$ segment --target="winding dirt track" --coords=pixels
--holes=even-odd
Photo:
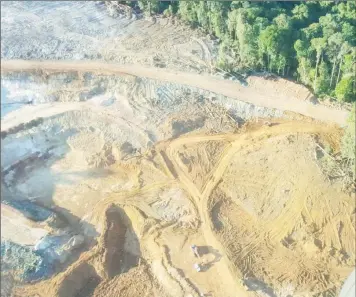
[[[262,129],[245,135],[235,135],[191,136],[181,137],[162,145],[158,145],[159,149],[164,152],[167,159],[163,158],[167,168],[173,164],[175,175],[171,177],[181,184],[189,193],[198,210],[202,224],[201,229],[207,242],[222,251],[225,256],[218,264],[221,275],[220,279],[226,288],[227,296],[255,296],[252,292],[247,293],[236,280],[241,279],[241,275],[232,264],[223,246],[214,233],[214,228],[211,218],[209,203],[211,194],[221,179],[232,157],[248,142],[266,134],[266,130]],[[1,62],[1,68],[2,72],[19,71],[29,71],[44,70],[48,72],[79,71],[106,74],[132,75],[187,85],[207,90],[260,106],[295,112],[320,120],[345,125],[347,113],[343,111],[331,109],[320,105],[313,105],[307,102],[297,100],[290,98],[280,99],[268,94],[264,94],[262,90],[251,89],[230,81],[221,80],[205,75],[169,71],[165,69],[147,68],[137,65],[119,65],[94,62],[71,62],[57,61],[51,62],[11,60]],[[226,140],[228,144],[220,159],[209,175],[203,191],[199,190],[188,175],[183,170],[179,160],[178,150],[182,145],[195,142]],[[92,107],[86,102],[79,103],[70,102],[64,103],[45,104],[25,107],[18,112],[14,112],[2,122],[1,130],[5,130],[23,122],[27,122],[39,117],[48,117],[68,111]],[[328,127],[316,124],[290,122],[270,127],[268,131],[268,135],[279,135],[292,132],[309,133],[327,131]],[[113,200],[117,202],[118,198],[115,194],[115,198],[111,197],[100,203],[101,206]],[[161,185],[150,185],[147,190]]]
[[[169,181],[152,184],[140,189],[136,189],[130,192],[116,193],[99,202],[93,209],[91,223],[104,217],[103,212],[111,203],[118,203],[135,207],[142,210],[142,204],[136,195],[157,188],[162,187],[167,183],[177,183],[186,189],[195,205],[198,210],[201,221],[201,229],[207,243],[217,249],[222,253],[223,257],[220,262],[215,263],[219,273],[218,280],[224,289],[224,296],[231,297],[239,296],[242,297],[254,297],[258,295],[254,292],[246,292],[241,283],[242,276],[238,268],[233,266],[232,262],[222,242],[220,242],[215,233],[213,223],[211,217],[211,205],[210,207],[211,194],[219,182],[230,163],[232,157],[240,151],[243,147],[252,146],[264,137],[281,135],[298,132],[299,133],[328,133],[329,129],[326,125],[314,123],[314,124],[299,122],[284,122],[271,127],[267,127],[250,132],[242,134],[200,135],[187,135],[168,141],[157,144],[156,149],[165,153],[166,158],[162,158],[162,162],[165,162],[167,168],[173,169],[175,175]],[[199,190],[190,177],[184,170],[179,155],[179,151],[183,146],[188,144],[205,142],[207,141],[225,141],[227,144],[222,154],[209,174],[202,191]],[[159,230],[165,228],[165,226],[157,226],[157,229],[152,231],[145,240],[148,245],[153,260],[158,261],[162,260],[167,270],[165,273],[171,273],[172,278],[171,282],[178,292],[176,296],[183,296],[187,290],[191,291],[192,296],[197,296],[198,293],[192,288],[189,287],[189,283],[183,278],[175,279],[174,269],[167,262],[167,258],[155,241],[155,236],[159,237]],[[251,250],[250,246],[243,252],[247,254]]]
[[[256,139],[267,134],[271,136],[287,134],[292,132],[305,133],[318,133],[327,132],[327,128],[320,125],[311,125],[307,123],[302,123],[288,122],[271,127],[267,130],[261,129],[251,133],[242,135],[224,135],[202,136],[189,136],[176,139],[170,142],[166,150],[167,155],[174,166],[177,177],[181,184],[190,194],[198,209],[202,225],[201,229],[207,242],[222,251],[225,256],[219,264],[220,280],[224,283],[227,292],[235,292],[230,296],[253,296],[252,293],[247,293],[236,280],[241,279],[242,275],[233,266],[224,247],[214,233],[214,227],[210,217],[209,198],[222,177],[231,159],[247,142],[251,142],[251,138]],[[202,192],[200,192],[191,179],[180,166],[180,159],[178,153],[179,148],[189,143],[193,143],[211,140],[215,141],[223,139],[229,142],[229,144],[223,153],[212,172],[209,174],[209,178]]]
[[[158,80],[192,86],[256,105],[262,107],[273,108],[285,111],[289,111],[297,113],[319,120],[338,124],[342,126],[346,124],[347,112],[343,110],[337,110],[321,105],[313,105],[312,103],[295,99],[295,98],[276,96],[272,94],[267,94],[263,89],[259,89],[241,86],[239,83],[215,78],[211,76],[175,71],[170,71],[166,69],[142,67],[141,65],[124,65],[85,61],[78,62],[72,61],[37,61],[15,60],[3,60],[1,63],[1,72],[43,70],[49,72],[60,72],[71,71],[90,72],[104,74],[130,75],[149,78]]]

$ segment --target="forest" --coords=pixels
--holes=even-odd
[[[317,1],[294,1],[278,2],[262,1],[258,2],[240,1],[150,1],[125,2],[132,6],[137,5],[147,15],[161,14],[166,17],[175,16],[193,27],[199,27],[218,41],[219,45],[219,50],[217,66],[227,71],[266,71],[286,78],[295,80],[309,87],[318,97],[322,99],[327,97],[341,102],[356,102],[356,94],[356,2],[352,1],[343,2]]]

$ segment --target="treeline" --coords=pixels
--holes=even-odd
[[[148,14],[162,14],[166,16],[174,15],[194,27],[199,27],[219,39],[219,47],[218,66],[226,70],[242,70],[267,71],[284,77],[293,78],[309,87],[321,98],[328,96],[344,102],[356,101],[356,71],[355,67],[356,51],[356,2],[350,1],[337,3],[328,1],[286,2],[213,1],[150,1],[125,2],[133,6],[138,5],[142,11]]]

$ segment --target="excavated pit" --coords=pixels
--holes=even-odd
[[[267,80],[257,76],[247,77],[245,88],[237,82],[224,80],[211,70],[218,52],[214,42],[201,33],[169,19],[139,20],[109,17],[104,7],[93,2],[14,2],[1,2],[1,55],[3,59],[1,86],[1,203],[2,296],[74,297],[85,296],[98,297],[119,296],[194,297],[202,294],[227,297],[252,296],[336,296],[342,282],[354,267],[354,209],[352,201],[336,182],[330,183],[319,168],[314,135],[323,136],[331,145],[340,142],[340,130],[289,111],[301,112],[314,118],[344,124],[346,112],[307,102],[313,95],[305,88],[282,79]],[[197,273],[193,268],[198,259],[190,252],[193,244],[201,250],[202,273]],[[266,119],[271,125],[263,125]]]
[[[109,205],[102,215],[104,219],[102,224],[104,229],[102,235],[98,238],[98,242],[87,251],[82,253],[80,257],[63,271],[49,279],[30,285],[25,285],[15,289],[15,296],[28,296],[25,294],[38,294],[39,296],[68,297],[102,296],[98,292],[93,295],[96,290],[102,291],[102,287],[105,283],[111,285],[112,281],[120,282],[122,277],[133,269],[137,269],[140,256],[134,252],[135,239],[134,241],[135,232],[132,229],[129,219],[123,210],[114,205]],[[132,246],[130,251],[124,246]]]
[[[2,132],[2,181],[4,188],[5,234],[10,234],[15,226],[20,226],[17,237],[5,239],[14,241],[13,246],[27,258],[29,267],[35,266],[35,277],[28,273],[34,268],[16,267],[23,275],[21,283],[36,282],[22,288],[27,292],[43,290],[52,296],[104,296],[109,289],[115,292],[116,283],[144,269],[143,279],[154,276],[164,284],[161,290],[157,284],[141,288],[151,294],[155,291],[164,296],[172,288],[175,295],[179,296],[190,291],[193,296],[204,286],[212,290],[230,292],[236,289],[216,284],[213,275],[217,273],[228,276],[229,272],[220,269],[223,260],[214,261],[210,252],[204,256],[206,263],[203,272],[212,276],[194,275],[187,273],[194,263],[189,265],[174,257],[174,238],[179,236],[175,228],[184,234],[186,229],[195,230],[200,226],[207,228],[201,218],[201,199],[214,188],[224,191],[216,197],[208,216],[214,227],[213,233],[221,241],[234,268],[241,273],[241,285],[274,296],[280,287],[275,280],[284,276],[281,272],[267,270],[255,257],[272,257],[259,242],[264,233],[258,231],[264,220],[283,218],[283,205],[288,202],[290,185],[281,185],[284,195],[275,192],[273,197],[279,201],[273,211],[257,199],[265,189],[276,182],[265,177],[275,174],[267,165],[257,182],[250,179],[256,174],[245,169],[236,175],[227,160],[238,157],[237,153],[228,156],[240,136],[243,146],[248,148],[244,159],[238,161],[236,168],[245,168],[247,162],[262,164],[268,155],[255,156],[251,152],[260,150],[271,135],[269,131],[277,130],[276,135],[285,131],[322,129],[316,124],[297,124],[280,128],[278,124],[264,126],[257,122],[238,131],[239,124],[230,116],[235,113],[248,120],[238,108],[233,112],[228,98],[220,98],[229,107],[229,111],[210,99],[208,92],[146,79],[136,79],[111,76],[68,74],[48,74],[40,84],[46,88],[60,76],[61,83],[54,84],[50,93],[38,91],[39,83],[28,75],[20,87],[37,94],[33,105],[11,112],[5,117],[7,125]],[[283,287],[293,286],[294,290],[311,290],[315,293],[336,290],[340,278],[335,274],[337,269],[351,265],[350,254],[352,246],[345,238],[353,229],[344,220],[339,242],[345,245],[338,250],[346,250],[347,254],[335,268],[326,268],[330,263],[319,259],[311,269],[317,269],[307,277],[302,276],[305,271],[301,269],[287,276]],[[295,166],[288,173],[299,177],[300,160],[307,158],[303,151],[311,152],[313,141],[304,139],[302,152],[296,150],[295,134],[285,138],[277,139],[276,147],[282,147],[288,152],[295,150],[296,156],[284,155],[279,164],[283,164],[283,158],[295,161]],[[120,204],[138,208],[149,223],[134,231],[135,220],[116,207]],[[333,283],[333,288],[327,288],[327,281],[318,286],[315,275],[324,266]],[[256,239],[250,239],[252,230],[232,235],[234,229],[243,230],[241,221],[255,222]],[[286,247],[284,239],[291,235],[284,232],[279,243],[266,243],[273,251],[298,245],[298,240]],[[160,244],[166,246],[173,259],[167,262],[164,257],[156,259]],[[26,253],[21,252],[21,230],[27,229],[26,244],[30,244]],[[246,258],[247,251],[239,244],[244,239],[248,247],[252,245],[252,256]],[[6,87],[16,100],[16,90],[5,77]],[[305,242],[306,253],[318,253],[318,248]],[[323,232],[310,240],[326,245]],[[237,184],[245,196],[230,197]],[[228,203],[244,203],[244,207],[231,207],[227,213]],[[193,231],[189,231],[177,246],[185,244]],[[262,134],[255,140],[249,140],[249,132]],[[13,224],[12,208],[21,213]],[[200,117],[207,118],[197,126],[190,124]],[[173,229],[163,236],[156,229],[168,229]],[[216,176],[223,173],[220,166],[225,166],[226,175]],[[293,261],[286,251],[285,261]],[[95,247],[92,255],[84,251]],[[145,260],[149,261],[141,268],[139,263]],[[251,197],[246,187],[253,189]],[[131,282],[128,293],[134,291]],[[339,211],[348,216],[347,209]],[[206,113],[220,116],[206,117]],[[283,156],[274,151],[270,155]],[[33,263],[33,256],[41,258]],[[55,291],[47,289],[55,284]],[[277,234],[278,230],[271,230],[272,234]],[[307,287],[309,279],[313,286]],[[105,289],[104,282],[111,285]],[[53,259],[47,263],[42,259]]]
[[[126,228],[121,219],[118,210],[110,208],[106,212],[106,217],[107,217],[104,236],[104,245],[106,250],[104,255],[104,259],[103,261],[106,268],[106,273],[108,278],[110,279],[123,270],[125,237],[126,232]]]

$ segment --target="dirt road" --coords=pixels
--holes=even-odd
[[[209,200],[212,192],[219,182],[223,175],[232,157],[240,150],[242,146],[249,142],[251,137],[256,139],[266,134],[266,131],[262,129],[246,135],[224,135],[202,136],[194,136],[181,137],[172,141],[168,146],[166,150],[167,155],[174,166],[177,177],[181,184],[191,195],[198,209],[202,224],[202,228],[205,238],[208,242],[216,247],[227,256],[225,249],[214,233],[214,227],[210,217]],[[210,140],[216,141],[224,138],[229,143],[216,165],[209,176],[202,192],[199,191],[194,183],[188,175],[182,169],[179,159],[178,149],[184,145]],[[236,291],[241,296],[250,296],[242,288],[240,284],[236,280],[241,279],[242,275],[234,268],[229,258],[223,257],[222,261],[218,263],[221,281],[223,281],[227,292],[235,292],[230,296],[236,296]],[[324,132],[328,130],[321,125],[312,126],[307,123],[299,123],[291,122],[277,125],[268,130],[268,135],[280,135],[287,134],[291,132],[305,133]]]
[[[1,67],[2,72],[43,70],[47,72],[60,72],[69,71],[90,72],[104,74],[130,75],[149,78],[167,82],[172,82],[199,88],[259,106],[278,109],[284,111],[289,111],[297,113],[319,120],[329,122],[336,123],[342,126],[346,124],[347,111],[334,109],[320,105],[314,105],[310,102],[298,100],[289,96],[283,97],[283,94],[275,93],[266,94],[265,90],[255,87],[244,87],[236,82],[219,79],[208,75],[204,75],[174,71],[170,71],[166,69],[143,67],[139,65],[124,65],[85,61],[81,62],[67,61],[36,61],[14,60],[2,60]]]
[[[2,120],[1,127],[1,131],[5,131],[11,128],[23,123],[27,123],[35,119],[40,117],[44,118],[48,118],[56,115],[70,111],[83,109],[84,104],[79,102],[67,102],[65,103],[49,103],[33,106],[25,106],[18,110],[14,111],[6,116]]]
[[[86,221],[95,226],[102,226],[106,211],[111,204],[123,206],[135,230],[139,230],[140,246],[145,247],[144,251],[153,273],[169,296],[198,296],[200,291],[211,292],[212,296],[227,296],[256,297],[258,293],[246,289],[243,261],[236,263],[236,255],[243,258],[248,258],[258,245],[263,246],[262,235],[255,238],[245,244],[243,249],[235,252],[219,237],[213,217],[214,191],[224,180],[232,159],[244,151],[256,148],[260,142],[277,137],[293,134],[309,134],[332,137],[333,133],[328,125],[319,123],[287,122],[281,120],[270,127],[266,126],[256,130],[249,130],[245,133],[231,133],[210,135],[200,134],[190,134],[173,139],[160,142],[155,146],[155,151],[160,153],[155,160],[156,166],[167,173],[167,179],[159,179],[141,186],[119,192],[105,193],[104,197],[96,199],[91,208],[91,212],[86,213]],[[147,218],[153,218],[159,220],[159,215],[151,206],[162,198],[160,189],[173,185],[185,189],[196,211],[193,216],[200,219],[200,230],[204,243],[198,244],[204,246],[210,246],[222,255],[206,272],[198,274],[191,271],[194,259],[189,260],[185,252],[190,248],[190,244],[197,243],[196,239],[190,233],[185,239],[189,244],[183,245],[178,252],[174,248],[183,229],[178,232],[172,231],[178,226],[174,222],[168,221],[150,225]],[[189,147],[196,145],[204,146],[209,142],[220,142],[223,148],[217,152],[217,158],[208,159],[212,164],[210,171],[206,174],[201,188],[186,170],[187,164],[185,164],[180,153],[184,150],[189,152]],[[33,295],[49,296],[45,290],[49,290],[53,287],[72,288],[65,280],[68,275],[76,275],[78,279],[78,286],[85,287],[87,281],[78,267],[86,267],[90,265],[89,257],[99,257],[104,251],[99,245],[93,253],[85,254],[65,271],[46,282],[24,288]],[[258,234],[271,234],[272,243],[276,242],[284,248],[279,237],[275,240],[275,232],[284,233],[285,220],[295,222],[294,218],[295,211],[294,206],[295,198],[285,205],[285,211],[279,212],[279,216],[264,226]],[[92,107],[90,102],[82,102],[77,104],[69,105],[72,109]],[[106,266],[99,261],[95,271],[93,267],[93,275],[99,274]],[[352,224],[348,226],[346,220],[342,222],[345,230],[353,230]],[[122,280],[118,279],[116,284],[112,288],[107,290],[112,296],[114,290]],[[133,288],[139,283],[138,279],[129,277]],[[240,214],[248,216],[248,212],[234,213],[237,220],[241,220]],[[233,232],[234,241],[242,241],[245,237],[241,235],[237,237]],[[302,199],[296,204],[308,208],[306,201]],[[275,289],[279,288],[279,278],[270,278],[275,281]],[[298,279],[292,271],[288,276],[293,280]],[[301,261],[301,268],[310,259],[306,258],[305,262]],[[142,170],[146,170],[142,163],[138,163]],[[54,293],[50,296],[64,296]],[[337,284],[333,278],[332,285]],[[315,198],[315,202],[323,200]],[[311,275],[319,275],[312,271]],[[126,273],[117,277],[125,277]],[[263,251],[269,251],[267,246]],[[107,296],[98,294],[92,296]],[[151,227],[143,228],[146,224]],[[274,272],[282,269],[275,268]],[[48,109],[49,116],[52,109]],[[330,221],[334,217],[330,214]],[[340,216],[345,216],[343,211]]]

